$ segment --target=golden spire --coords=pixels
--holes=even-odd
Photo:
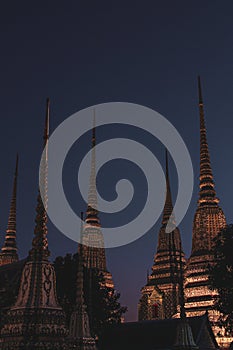
[[[209,152],[207,140],[205,123],[204,112],[204,108],[202,94],[201,84],[200,75],[198,78],[199,108],[200,118],[200,181],[199,188],[200,186],[199,195],[199,204],[201,206],[210,204],[215,205],[220,201],[216,197],[216,192],[215,192],[213,176],[211,165]]]
[[[36,211],[37,213],[35,221],[36,225],[35,225],[33,242],[32,243],[32,248],[29,254],[32,260],[47,260],[50,253],[48,249],[47,232],[48,234],[47,223],[47,215],[46,211],[47,207],[47,182],[48,160],[48,150],[49,128],[50,101],[51,100],[47,99],[46,104],[46,112],[44,132],[43,141],[44,139],[44,149],[40,169],[40,187],[37,199],[37,206]],[[44,204],[42,200],[43,195]],[[42,194],[40,190],[44,192]]]
[[[10,208],[9,216],[4,245],[1,250],[2,251],[0,261],[1,259],[1,264],[5,264],[13,262],[18,261],[17,249],[16,238],[16,204],[17,188],[18,166],[18,155],[17,153],[15,171],[13,185],[13,189]]]

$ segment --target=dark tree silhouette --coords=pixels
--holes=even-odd
[[[110,324],[116,324],[121,322],[122,315],[127,311],[127,307],[121,306],[120,301],[119,303],[120,294],[115,291],[114,289],[104,286],[104,279],[102,274],[99,274],[98,270],[90,270],[86,272],[85,299],[87,307],[92,335],[98,337],[106,326]]]
[[[229,225],[218,234],[214,241],[213,253],[214,255],[215,264],[210,267],[210,277],[209,277],[212,288],[217,290],[219,295],[216,301],[216,308],[223,314],[220,316],[220,320],[223,326],[225,326],[228,332],[233,332],[233,224]]]
[[[70,317],[72,312],[74,308],[76,297],[76,283],[77,265],[78,261],[77,254],[72,256],[71,254],[67,254],[64,258],[60,256],[55,259],[54,264],[55,271],[56,275],[56,287],[58,300],[66,315],[67,326],[69,326]]]
[[[91,332],[93,337],[99,337],[102,331],[107,325],[121,322],[122,315],[127,311],[127,307],[122,307],[119,301],[120,296],[121,295],[114,290],[103,285],[104,280],[102,275],[95,269],[84,269],[84,298],[89,317]],[[57,280],[57,293],[59,302],[66,314],[67,318],[67,325],[69,325],[70,317],[75,305],[76,293],[76,284],[78,261],[78,254],[72,255],[69,254],[64,257],[56,257],[54,264]]]

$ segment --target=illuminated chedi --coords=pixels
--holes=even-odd
[[[211,252],[213,240],[220,230],[226,226],[226,220],[223,212],[219,205],[219,201],[216,195],[211,165],[206,134],[206,130],[204,116],[203,102],[201,88],[200,77],[198,78],[199,98],[200,128],[200,172],[199,195],[198,204],[193,223],[192,249],[190,258],[189,258],[185,275],[185,286],[186,304],[187,316],[203,315],[207,310],[211,310],[209,316],[216,334],[219,329],[216,327],[217,313],[212,309],[215,301],[216,292],[209,289],[208,274],[208,266],[213,263],[213,257]],[[217,340],[221,343],[221,338]]]
[[[16,241],[16,205],[17,187],[18,165],[18,156],[17,154],[16,163],[15,173],[14,175],[13,190],[12,195],[9,215],[7,228],[5,238],[4,244],[1,250],[0,257],[0,266],[13,263],[18,261],[18,255],[17,250],[18,252]]]
[[[94,125],[92,131],[92,139],[91,162],[91,168],[89,189],[88,196],[88,204],[85,221],[83,228],[81,239],[81,243],[83,244],[83,254],[84,262],[85,266],[89,269],[96,269],[102,274],[104,278],[104,282],[105,286],[110,288],[114,288],[113,280],[111,273],[107,271],[106,262],[105,250],[104,245],[104,239],[103,235],[101,231],[101,227],[100,220],[98,216],[97,201],[96,176],[96,156],[95,152],[96,140],[95,115],[94,118]]]
[[[41,193],[38,194],[37,203],[34,236],[32,243],[32,249],[30,250],[28,260],[25,265],[22,274],[17,300],[7,313],[1,330],[0,349],[14,350],[21,349],[32,349],[36,350],[57,349],[61,350],[66,349],[65,338],[67,334],[65,323],[65,315],[57,301],[56,290],[56,281],[54,269],[52,265],[48,260],[49,254],[47,236],[47,216],[46,212],[47,202],[47,169],[49,117],[49,101],[47,101],[45,130],[44,137],[44,144],[45,150],[42,164],[41,175],[41,181],[44,200],[44,205],[42,201]]]
[[[179,302],[179,286],[180,266],[184,267],[185,263],[184,254],[181,245],[181,241],[179,229],[176,227],[171,194],[168,167],[168,157],[166,151],[166,199],[163,212],[162,225],[159,232],[157,251],[155,256],[151,274],[148,278],[146,286],[141,289],[142,296],[139,302],[138,309],[138,319],[141,320],[168,318],[172,317],[178,310]],[[180,254],[182,258],[182,265],[179,264]],[[167,225],[171,225],[168,228]]]
[[[185,291],[186,295],[186,308],[189,315],[197,315],[203,313],[208,309],[212,307],[214,303],[214,295],[215,293],[208,288],[208,265],[213,262],[211,251],[214,238],[218,233],[226,224],[226,220],[223,211],[218,205],[219,201],[216,195],[207,141],[204,114],[202,94],[201,92],[200,77],[199,79],[199,101],[200,123],[200,176],[199,193],[198,206],[194,217],[193,226],[192,249],[190,259],[189,257],[186,273]]]

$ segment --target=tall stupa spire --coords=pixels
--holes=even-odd
[[[5,237],[5,241],[0,254],[0,265],[3,265],[11,263],[18,261],[17,247],[16,238],[16,205],[17,189],[18,167],[18,155],[17,153],[13,185],[13,190],[12,195],[9,215],[8,219],[8,223]]]
[[[200,125],[200,172],[199,195],[197,210],[195,214],[193,228],[192,251],[192,255],[200,255],[200,251],[210,254],[213,242],[213,239],[220,230],[222,228],[226,225],[226,220],[223,212],[219,205],[219,200],[216,196],[215,187],[211,165],[208,145],[204,114],[204,109],[202,93],[201,80],[199,75],[198,80],[198,98]]]
[[[213,263],[213,257],[212,250],[214,239],[219,232],[226,226],[226,219],[222,209],[219,205],[219,201],[216,194],[211,165],[207,139],[201,83],[200,77],[198,77],[198,98],[200,125],[200,172],[199,195],[198,203],[193,222],[192,239],[192,248],[191,255],[188,260],[187,267],[185,271],[185,293],[186,301],[185,306],[187,316],[199,316],[204,314],[208,310],[210,311],[212,320],[217,323],[217,316],[215,311],[213,311],[217,293],[216,291],[211,290],[209,282],[209,268]]]
[[[66,349],[65,339],[67,335],[66,320],[64,312],[58,303],[56,292],[56,278],[53,265],[48,260],[49,252],[47,238],[47,217],[46,213],[47,201],[47,179],[48,157],[49,114],[49,100],[47,100],[46,107],[46,114],[44,134],[44,150],[40,170],[40,188],[42,193],[39,192],[37,199],[36,218],[35,222],[34,237],[32,243],[32,248],[29,253],[29,258],[24,267],[21,278],[19,290],[15,304],[11,307],[7,313],[4,324],[1,330],[1,350],[12,349],[16,350],[23,349],[41,349],[62,350]],[[44,200],[44,205],[42,199],[42,195]]]
[[[220,201],[216,197],[216,193],[214,185],[213,175],[211,165],[209,152],[207,139],[205,122],[204,113],[204,107],[202,93],[201,82],[200,75],[198,78],[198,87],[199,103],[200,125],[200,173],[199,196],[199,202],[198,200],[200,206],[212,204],[210,205],[215,205]]]

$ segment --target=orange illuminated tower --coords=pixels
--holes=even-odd
[[[212,261],[211,250],[214,238],[223,227],[225,227],[226,223],[225,215],[219,205],[219,201],[216,194],[209,154],[204,116],[203,102],[201,88],[200,78],[198,79],[199,95],[200,131],[200,172],[199,195],[198,204],[193,223],[193,229],[192,248],[191,255],[188,261],[188,265],[186,273],[186,282],[185,287],[187,302],[187,311],[189,315],[197,315],[205,312],[207,308],[211,308],[213,306],[214,298],[213,291],[210,291],[208,287],[208,266]]]
[[[96,269],[103,274],[106,286],[114,289],[114,286],[111,273],[107,271],[105,251],[103,233],[102,235],[100,220],[98,215],[97,202],[96,175],[96,155],[95,151],[96,141],[95,114],[92,132],[92,139],[91,162],[91,168],[89,189],[88,196],[88,204],[86,212],[86,216],[82,234],[83,253],[84,263],[87,268],[92,269]]]
[[[34,235],[30,252],[22,273],[18,295],[15,303],[6,314],[1,331],[0,346],[1,350],[5,349],[9,350],[28,349],[40,350],[49,349],[53,350],[57,349],[61,350],[66,349],[65,338],[67,334],[65,315],[58,303],[56,293],[56,283],[55,272],[53,266],[48,259],[50,253],[48,248],[47,233],[47,215],[46,211],[47,205],[47,180],[48,158],[49,117],[49,100],[47,100],[44,139],[44,150],[40,176],[42,194],[39,190],[37,201]],[[44,203],[42,200],[43,195]]]
[[[217,318],[216,311],[213,310],[216,295],[215,291],[209,289],[208,273],[209,265],[213,263],[213,259],[211,251],[214,239],[220,230],[226,226],[226,220],[223,211],[219,205],[219,200],[216,196],[215,188],[207,140],[204,114],[203,101],[201,87],[200,76],[198,79],[199,101],[200,127],[200,170],[199,197],[193,223],[192,248],[191,255],[188,261],[185,277],[186,310],[188,316],[195,316],[204,314],[209,309],[209,316],[214,326]],[[213,328],[215,333],[217,329]]]
[[[152,269],[152,274],[148,278],[147,285],[141,289],[142,296],[139,302],[138,309],[138,316],[139,320],[143,320],[161,318],[170,318],[178,311],[179,301],[179,286],[180,266],[184,267],[185,263],[184,254],[181,245],[181,241],[180,232],[175,223],[175,218],[173,212],[173,208],[170,185],[168,165],[168,156],[166,150],[166,198],[163,212],[162,225],[159,232],[157,251],[155,255],[154,262]],[[166,229],[170,218],[171,225],[169,233]],[[182,258],[182,264],[179,264],[180,254]]]
[[[18,166],[18,156],[17,154],[13,186],[13,189],[9,215],[7,228],[5,237],[5,241],[0,254],[0,266],[16,262],[18,261],[17,247],[16,238],[16,204],[17,188]]]

